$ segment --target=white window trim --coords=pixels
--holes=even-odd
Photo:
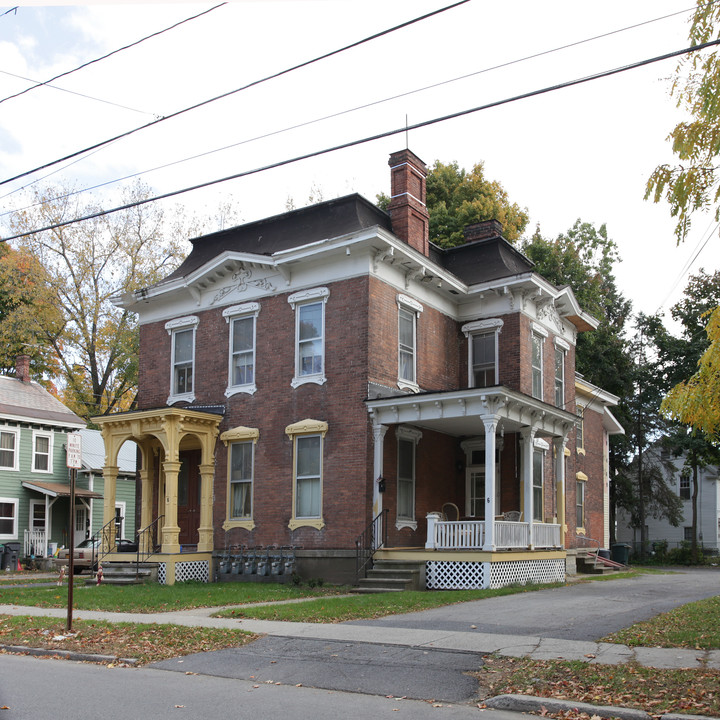
[[[121,516],[119,536],[115,536],[123,539],[125,535],[126,517],[126,501],[115,501],[115,510],[120,510],[120,518]]]
[[[225,396],[230,397],[238,393],[242,393],[253,395],[257,390],[256,380],[257,376],[256,348],[257,338],[257,319],[260,311],[260,307],[259,303],[252,302],[226,308],[222,313],[229,327],[228,366],[228,385],[225,391]],[[253,345],[252,349],[253,375],[254,381],[250,383],[235,385],[232,383],[233,371],[232,361],[233,355],[233,320],[246,318],[253,317]]]
[[[238,527],[251,531],[255,528],[254,517],[255,506],[254,501],[255,479],[255,447],[259,438],[259,429],[239,426],[221,434],[220,439],[228,449],[227,460],[226,518],[222,526],[225,531]],[[252,462],[251,516],[247,518],[231,518],[230,513],[231,489],[232,489],[230,460],[231,456],[230,445],[240,442],[252,442],[252,451],[253,455]]]
[[[420,315],[424,309],[423,305],[412,298],[402,294],[398,294],[396,298],[398,309],[398,332],[399,334],[399,314],[401,310],[414,314],[413,329],[413,372],[414,382],[400,377],[400,339],[398,334],[398,389],[407,390],[417,393],[420,389],[417,379],[418,334],[417,328]]]
[[[556,358],[553,358],[554,362],[554,399],[558,408],[565,409],[566,375],[566,359],[569,346],[563,341],[556,337],[554,341],[555,353],[562,353],[562,379],[561,377],[562,393],[561,404],[557,404],[556,389],[557,391],[557,369],[555,364]]]
[[[471,336],[478,334],[486,334],[494,331],[495,337],[495,385],[499,385],[499,335],[504,324],[503,319],[496,318],[476,321],[463,325],[461,329],[468,341],[468,388],[475,387],[474,383],[473,366],[473,353]]]
[[[324,507],[323,497],[324,491],[324,441],[329,425],[323,421],[307,419],[287,426],[284,431],[292,441],[293,445],[292,460],[292,497],[291,518],[288,524],[289,530],[294,530],[300,527],[306,526],[321,530],[325,525],[323,517]],[[319,435],[320,439],[320,513],[318,517],[300,517],[296,515],[297,485],[297,437]]]
[[[302,385],[310,383],[322,385],[327,381],[326,374],[326,337],[325,308],[330,292],[327,287],[319,287],[294,293],[288,297],[288,302],[295,313],[295,338],[294,345],[295,349],[294,376],[291,382],[291,387],[296,388]],[[322,300],[322,372],[304,375],[300,375],[299,320],[299,308],[304,305],[314,303]]]
[[[416,428],[405,426],[399,426],[396,431],[396,437],[398,441],[398,450],[399,448],[399,441],[403,440],[412,442],[414,447],[413,458],[412,495],[413,513],[415,517],[416,509],[415,501],[416,499],[417,446],[422,436],[422,432]],[[399,453],[398,451],[397,464],[396,495],[396,527],[399,531],[404,528],[417,529],[417,520],[398,517],[399,501],[399,485],[400,481],[399,472]]]
[[[575,505],[576,511],[575,515],[576,531],[578,534],[585,535],[586,531],[587,515],[587,509],[586,505],[587,497],[587,486],[588,476],[582,472],[576,472],[576,501]],[[577,497],[577,486],[582,482],[583,492],[583,501],[582,505],[583,511],[583,524],[577,527],[577,510],[578,506]]]
[[[17,498],[0,497],[0,503],[8,503],[14,505],[13,516],[13,531],[9,534],[0,534],[0,540],[16,540],[18,537],[18,518],[19,502]]]
[[[171,405],[179,401],[191,402],[195,400],[196,370],[196,360],[195,356],[196,336],[197,327],[199,323],[199,318],[193,315],[175,319],[166,323],[165,328],[171,338],[170,367],[170,393],[167,399],[166,404]],[[192,358],[193,378],[193,391],[185,393],[174,393],[175,379],[175,369],[174,365],[175,349],[175,332],[181,330],[187,330],[192,328],[193,334],[192,344],[193,350]]]
[[[54,435],[53,431],[48,431],[34,430],[32,438],[31,472],[45,474],[53,474],[53,457]],[[35,469],[36,449],[36,438],[43,437],[48,438],[48,470]]]
[[[0,432],[13,434],[15,437],[13,455],[13,466],[0,466],[0,471],[19,471],[19,452],[20,432],[19,428],[7,426],[0,426]]]
[[[28,512],[28,529],[32,530],[35,529],[41,529],[47,533],[47,525],[48,521],[46,504],[45,500],[36,500],[32,499],[29,501]],[[46,510],[43,527],[41,528],[34,528],[33,524],[34,518],[34,513],[33,509],[37,506],[41,506]]]

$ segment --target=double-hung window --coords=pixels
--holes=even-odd
[[[323,384],[326,382],[325,365],[325,307],[329,294],[329,290],[323,287],[296,293],[289,297],[288,301],[295,311],[295,373],[291,385],[295,387],[307,383]]]
[[[535,449],[533,452],[533,471],[532,475],[533,491],[533,521],[538,522],[543,522],[544,516],[544,511],[543,482],[545,453],[541,450]]]
[[[585,496],[587,477],[584,473],[577,473],[576,478],[576,528],[580,529],[584,529],[586,520],[585,513]]]
[[[261,306],[257,303],[247,303],[231,307],[223,311],[223,315],[228,323],[229,327],[229,361],[228,386],[224,394],[228,397],[236,393],[244,393],[253,394],[257,391],[256,380],[256,321]]]
[[[17,539],[18,535],[18,500],[14,498],[6,498],[0,497],[0,540],[4,540]]]
[[[170,394],[167,401],[169,405],[180,400],[190,401],[194,400],[195,340],[196,330],[199,320],[196,316],[187,316],[166,323],[165,327],[171,337],[171,381]]]
[[[400,294],[397,298],[398,310],[398,386],[402,389],[407,389],[415,391],[419,390],[417,379],[417,329],[418,319],[424,308],[421,304],[409,297]]]
[[[564,409],[565,403],[565,361],[566,353],[570,346],[559,338],[555,338],[555,376],[554,380],[555,396],[555,403],[556,407]]]
[[[580,454],[585,454],[584,443],[584,407],[580,405],[576,405],[577,424],[576,429],[576,451]]]
[[[256,428],[238,426],[221,434],[220,439],[227,448],[227,472],[228,476],[227,495],[227,507],[226,518],[222,528],[226,531],[235,527],[241,527],[252,531],[256,525],[253,520],[254,506],[255,450],[260,431]]]
[[[499,384],[498,354],[499,334],[503,325],[503,321],[499,319],[490,319],[468,323],[461,328],[468,340],[468,366],[469,370],[468,387],[489,387]]]
[[[36,472],[43,472],[52,473],[52,463],[53,434],[51,433],[34,431],[33,436],[33,460],[32,469]]]
[[[531,346],[532,389],[532,396],[543,401],[543,356],[544,340],[547,335],[546,331],[535,323],[532,323]]]
[[[320,529],[324,528],[323,511],[323,452],[324,440],[328,427],[326,422],[308,419],[286,427],[285,433],[293,440],[293,497],[292,516],[289,525],[291,531],[304,525]]]
[[[0,431],[0,469],[11,470],[18,470],[18,439],[19,435],[17,430],[9,428],[2,428]]]
[[[416,448],[417,444],[422,436],[421,432],[414,428],[400,426],[396,432],[397,442],[397,529],[404,527],[417,528],[417,523],[415,515]]]
[[[691,498],[690,478],[688,475],[681,475],[679,482],[679,496],[681,499],[688,500]]]

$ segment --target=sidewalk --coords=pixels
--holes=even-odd
[[[492,634],[469,630],[464,632],[428,629],[377,627],[349,623],[327,624],[286,622],[228,618],[215,618],[210,616],[225,608],[201,608],[197,609],[160,613],[116,613],[80,610],[72,611],[75,619],[207,627],[239,629],[254,633],[280,637],[325,640],[447,650],[530,658],[538,660],[577,660],[597,664],[620,664],[634,661],[643,666],[668,669],[679,668],[703,668],[720,669],[720,650],[669,649],[665,648],[631,648],[624,645],[533,636]],[[0,614],[59,617],[67,617],[67,609],[0,605]]]

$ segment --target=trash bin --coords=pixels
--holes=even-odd
[[[623,543],[616,543],[612,545],[612,560],[619,563],[625,565],[629,565],[629,553],[631,546],[627,544]]]
[[[599,557],[610,560],[610,551],[606,549],[598,549],[597,553]]]
[[[2,559],[2,570],[16,571],[17,567],[19,551],[21,547],[20,543],[5,543]]]

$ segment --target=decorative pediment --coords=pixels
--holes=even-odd
[[[324,437],[328,429],[328,422],[310,419],[305,419],[289,425],[285,429],[285,433],[290,436],[300,434],[320,433]]]
[[[220,289],[213,298],[210,304],[215,305],[232,293],[241,294],[245,292],[252,287],[269,292],[274,292],[276,288],[266,277],[258,278],[253,278],[253,269],[244,267],[234,272],[231,278],[231,283]]]
[[[219,437],[226,447],[231,442],[236,442],[252,440],[255,444],[259,438],[259,430],[260,429],[240,426],[238,426],[222,433]]]

